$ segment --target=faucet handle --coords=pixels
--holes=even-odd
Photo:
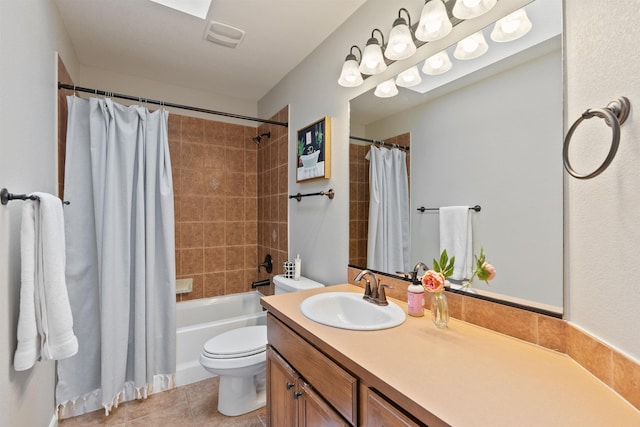
[[[363,298],[365,299],[369,299],[371,296],[372,291],[371,288],[371,283],[369,280],[365,280],[365,289]]]
[[[388,285],[384,284],[380,284],[378,288],[379,289],[377,298],[376,299],[376,304],[384,306],[388,306],[388,302],[386,298],[385,288],[392,289],[393,289],[393,286]]]

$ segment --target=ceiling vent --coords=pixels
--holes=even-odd
[[[205,31],[204,38],[206,40],[226,47],[233,48],[237,48],[244,38],[245,34],[245,31],[223,23],[214,21],[210,21],[207,26]]]

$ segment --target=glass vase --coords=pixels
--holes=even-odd
[[[432,320],[435,325],[439,328],[444,328],[448,326],[449,316],[449,312],[447,298],[443,291],[432,295],[431,304],[431,310]]]

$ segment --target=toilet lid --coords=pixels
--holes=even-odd
[[[267,331],[265,325],[255,326],[243,327],[225,332],[208,340],[204,345],[203,351],[206,357],[221,359],[222,358],[234,358],[250,356],[265,351],[267,342]]]

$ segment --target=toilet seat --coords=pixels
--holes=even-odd
[[[204,345],[202,355],[211,359],[232,359],[252,356],[266,351],[267,337],[266,325],[259,325],[239,328],[225,332],[208,340]]]

